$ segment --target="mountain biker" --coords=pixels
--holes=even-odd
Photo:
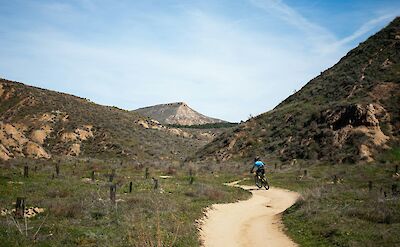
[[[257,157],[254,159],[254,163],[251,169],[250,173],[253,173],[254,172],[254,168],[257,168],[256,173],[258,175],[264,176],[265,172],[264,168],[265,164],[261,161],[259,157]]]

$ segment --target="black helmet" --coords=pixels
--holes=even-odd
[[[254,160],[254,162],[259,161],[260,161],[260,157],[258,156],[256,156]]]

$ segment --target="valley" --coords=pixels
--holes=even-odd
[[[386,27],[349,52],[337,64],[323,72],[271,110],[239,124],[205,116],[181,102],[151,106],[132,111],[96,104],[87,99],[23,84],[0,78],[0,242],[2,246],[201,246],[210,246],[218,240],[212,227],[204,233],[200,229],[205,210],[215,205],[216,211],[210,211],[210,221],[221,222],[218,209],[231,205],[255,206],[257,220],[239,210],[236,214],[245,218],[227,223],[243,243],[249,239],[240,235],[241,221],[249,232],[259,223],[262,232],[256,239],[268,239],[266,229],[282,219],[283,226],[274,232],[284,239],[299,246],[397,246],[400,242],[400,111],[400,16]],[[257,155],[266,163],[266,175],[272,187],[270,191],[256,190],[251,192],[247,190],[254,182],[250,169]],[[240,187],[223,185],[238,179]],[[288,197],[292,199],[283,205],[274,203]],[[233,238],[227,238],[221,245],[230,243]]]

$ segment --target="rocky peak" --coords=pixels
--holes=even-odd
[[[191,108],[184,102],[177,102],[173,103],[163,104],[147,107],[141,108],[134,111],[142,115],[156,120],[163,124],[189,125],[198,125],[212,123],[220,123],[225,121],[218,119],[208,117],[196,111]]]

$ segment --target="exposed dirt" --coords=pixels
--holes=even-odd
[[[189,107],[186,103],[182,102],[178,102],[176,103],[163,104],[142,108],[136,110],[134,111],[140,114],[149,117],[158,121],[162,124],[169,124],[190,125],[194,125],[212,123],[221,123],[225,121],[217,119],[208,117],[197,112]]]
[[[289,207],[294,204],[299,196],[297,193],[282,189],[276,188],[271,188],[267,191],[263,189],[258,190],[253,186],[239,186],[242,188],[250,191],[253,195],[249,200],[234,203],[213,205],[210,210],[206,211],[206,216],[200,222],[200,236],[203,246],[209,247],[214,246],[231,246],[229,247],[240,246],[297,246],[289,237],[284,234],[281,219],[281,213]],[[236,182],[230,184],[230,186],[236,186]]]

